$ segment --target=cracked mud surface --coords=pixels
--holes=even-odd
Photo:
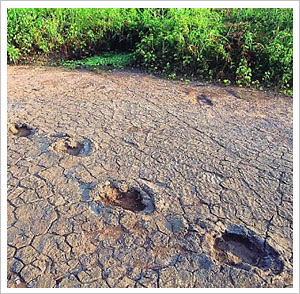
[[[45,67],[8,67],[8,124],[22,123],[34,130],[29,136],[16,136],[14,128],[8,133],[8,287],[187,287],[292,287],[293,230],[292,209],[293,205],[292,184],[292,98],[242,89],[196,84],[186,85],[135,73],[120,73],[100,74]]]

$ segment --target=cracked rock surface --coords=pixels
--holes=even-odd
[[[7,255],[8,287],[52,287],[56,288],[79,287],[93,288],[124,287],[292,287],[293,234],[292,131],[292,98],[244,89],[229,88],[193,83],[186,85],[137,73],[121,72],[100,74],[56,68],[9,66],[8,71],[8,204]]]

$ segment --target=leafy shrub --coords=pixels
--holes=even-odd
[[[247,9],[226,9],[222,10],[223,20],[226,24],[228,29],[226,34],[229,42],[225,45],[230,55],[230,59],[229,68],[236,73],[235,79],[238,84],[249,86],[251,84],[263,84],[267,86],[276,86],[282,89],[292,89],[293,67],[293,18],[292,9],[261,9],[249,8]]]
[[[223,47],[224,41],[221,34],[224,29],[224,26],[221,21],[219,14],[208,9],[170,9],[165,13],[156,13],[156,11],[148,11],[144,15],[147,30],[144,30],[141,35],[141,41],[137,45],[137,49],[138,59],[142,65],[154,71],[159,71],[169,73],[181,74],[186,73],[190,75],[194,74],[199,76],[213,78],[226,53]]]

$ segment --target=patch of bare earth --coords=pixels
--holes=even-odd
[[[164,288],[291,287],[293,279],[293,212],[292,99],[271,93],[231,87],[226,88],[194,82],[189,85],[131,72],[97,73],[67,70],[62,68],[10,66],[8,70],[8,173],[7,200],[8,206],[7,251],[8,287],[51,288],[120,288],[133,287]]]

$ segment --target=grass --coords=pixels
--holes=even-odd
[[[61,61],[60,64],[67,67],[71,69],[84,68],[92,70],[99,67],[106,67],[110,66],[111,67],[121,69],[125,68],[129,66],[133,63],[134,59],[134,57],[132,53],[125,53],[123,52],[119,53],[111,52],[107,52],[98,56],[94,56],[86,58],[79,60],[73,60]]]

